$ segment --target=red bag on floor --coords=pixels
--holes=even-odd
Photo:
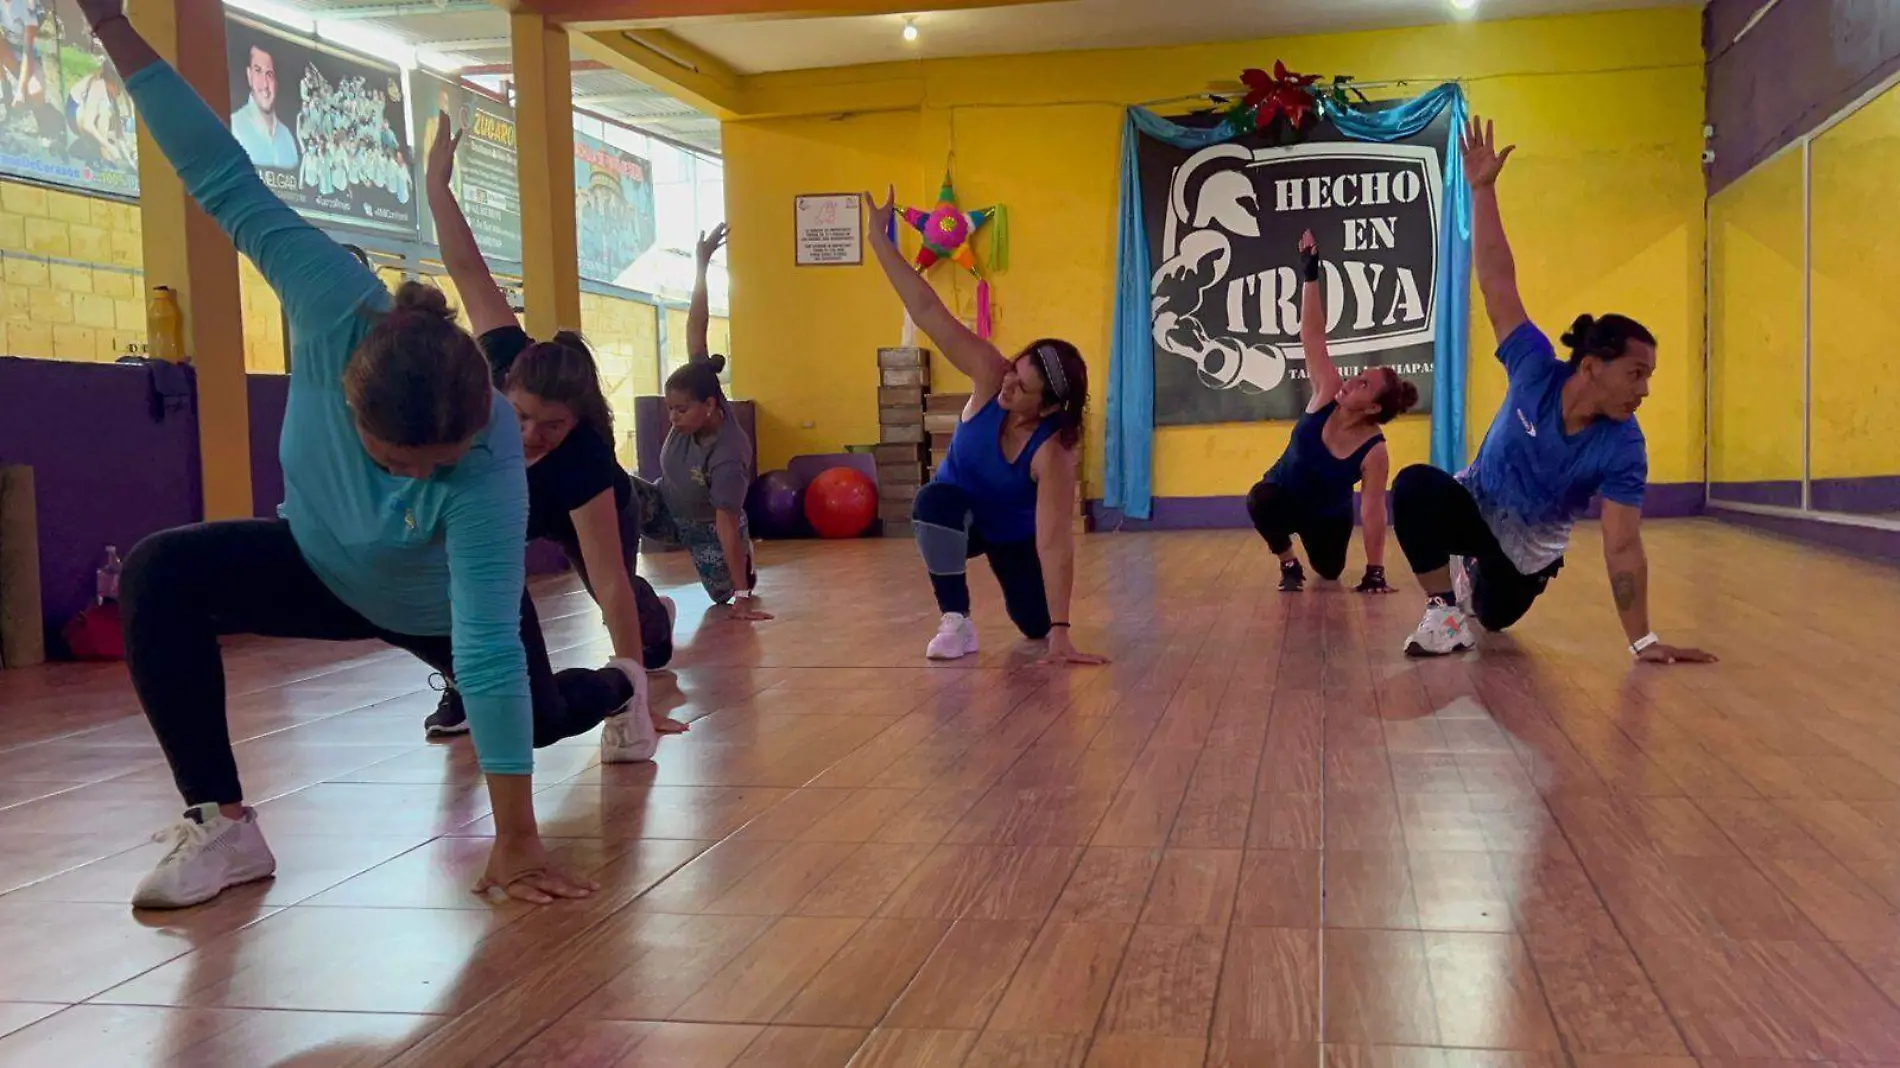
[[[71,619],[62,630],[62,635],[74,657],[81,660],[100,661],[121,661],[126,659],[119,603],[113,601],[94,604]]]

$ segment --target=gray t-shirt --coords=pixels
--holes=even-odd
[[[668,510],[675,522],[712,523],[718,510],[742,512],[751,479],[751,442],[734,419],[728,416],[723,427],[713,435],[689,435],[671,429],[662,447],[660,489]]]

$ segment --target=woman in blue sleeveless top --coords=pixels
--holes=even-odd
[[[1383,553],[1386,531],[1386,492],[1389,458],[1380,427],[1417,404],[1418,390],[1387,367],[1371,367],[1344,381],[1327,350],[1325,304],[1319,279],[1321,262],[1310,230],[1300,238],[1304,275],[1300,334],[1313,391],[1306,413],[1295,426],[1286,451],[1247,496],[1251,521],[1281,562],[1280,591],[1297,592],[1303,588],[1306,574],[1292,547],[1292,536],[1299,535],[1315,571],[1325,580],[1335,580],[1342,573],[1353,526],[1353,488],[1362,481],[1361,518],[1365,532],[1366,572],[1355,590],[1364,593],[1391,593],[1384,574]]]
[[[921,489],[912,508],[915,533],[942,615],[940,630],[926,650],[930,659],[957,659],[978,651],[977,632],[971,619],[966,560],[986,554],[1001,586],[1007,613],[1026,638],[1048,640],[1046,663],[1101,664],[1106,658],[1077,651],[1069,639],[1069,612],[1074,576],[1073,520],[1077,485],[1077,446],[1087,399],[1087,368],[1075,346],[1057,339],[1036,340],[1012,360],[963,325],[942,303],[931,286],[905,260],[889,236],[894,196],[880,205],[867,193],[867,240],[912,318],[973,385],[948,453],[930,484]]]

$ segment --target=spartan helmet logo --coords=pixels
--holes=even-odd
[[[1244,173],[1234,170],[1224,170],[1211,175],[1200,189],[1193,217],[1194,228],[1205,228],[1212,222],[1230,233],[1252,238],[1260,237],[1258,218],[1259,204],[1251,183]]]
[[[1234,259],[1233,238],[1256,239],[1261,236],[1259,221],[1260,203],[1244,165],[1252,159],[1248,150],[1224,143],[1202,150],[1176,170],[1171,189],[1168,229],[1168,256],[1151,277],[1151,326],[1156,345],[1162,350],[1192,361],[1207,388],[1258,393],[1271,391],[1285,379],[1286,354],[1272,345],[1253,346],[1225,337],[1210,336],[1200,319],[1203,306],[1220,298]],[[1203,166],[1215,168],[1195,189],[1190,179]]]

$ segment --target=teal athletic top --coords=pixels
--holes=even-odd
[[[343,395],[342,376],[350,357],[392,297],[372,271],[274,196],[257,175],[247,154],[210,108],[171,66],[160,62],[139,71],[126,81],[139,113],[190,193],[260,271],[284,303],[292,345],[292,379],[280,446],[286,497],[280,509],[306,561],[332,592],[377,627],[397,634],[452,637],[455,673],[484,772],[523,775],[532,773],[532,709],[526,659],[520,635],[527,509],[526,469],[517,419],[506,399],[495,393],[489,423],[463,460],[420,481],[385,472],[366,453]]]

